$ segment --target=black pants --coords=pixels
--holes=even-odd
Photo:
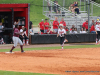
[[[0,37],[4,38],[3,37],[3,32],[0,32]]]
[[[64,43],[65,37],[60,37],[60,44],[62,45]]]
[[[44,33],[44,30],[40,30],[40,31]]]
[[[97,38],[99,41],[100,37],[100,31],[97,31]]]
[[[24,38],[21,34],[19,37],[23,43],[23,39],[28,40],[26,39],[30,39],[28,37],[24,35]]]

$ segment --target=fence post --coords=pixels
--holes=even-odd
[[[89,19],[90,15],[90,0],[88,0],[88,32],[89,34],[89,29],[90,17]]]
[[[81,0],[80,1],[80,12],[81,10]]]

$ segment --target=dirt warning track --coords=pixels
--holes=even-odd
[[[15,71],[21,72],[25,72],[42,73],[53,74],[70,75],[100,75],[100,48],[81,48],[77,49],[66,49],[62,51],[60,50],[48,50],[32,51],[27,51],[24,53],[16,52],[13,54],[6,54],[1,52],[0,55],[0,70]]]

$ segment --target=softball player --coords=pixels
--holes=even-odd
[[[100,43],[100,21],[97,21],[97,24],[95,28],[97,36],[97,39],[99,40],[98,43],[96,39],[96,44]]]
[[[64,28],[63,29],[63,24],[60,24],[59,27],[57,37],[60,36],[60,43],[62,47],[62,51],[63,50],[63,46],[65,42],[69,42],[67,41],[69,40],[65,39],[66,32]]]
[[[13,39],[14,45],[10,51],[11,54],[12,52],[12,50],[16,47],[18,43],[20,44],[21,52],[23,53],[24,52],[23,48],[23,44],[21,40],[19,38],[20,33],[21,34],[18,29],[19,25],[18,27],[18,23],[17,25],[16,23],[13,35]]]

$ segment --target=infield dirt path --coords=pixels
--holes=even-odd
[[[62,51],[63,50],[47,50],[31,51],[27,51],[24,53],[16,52],[13,54],[6,54],[3,52],[0,53],[0,70],[15,71],[21,72],[25,72],[42,73],[52,74],[69,75],[100,75],[100,53],[100,48],[81,48],[79,49],[66,49]],[[99,72],[79,72],[81,71],[99,71]],[[80,71],[78,72],[66,72],[64,71]]]

